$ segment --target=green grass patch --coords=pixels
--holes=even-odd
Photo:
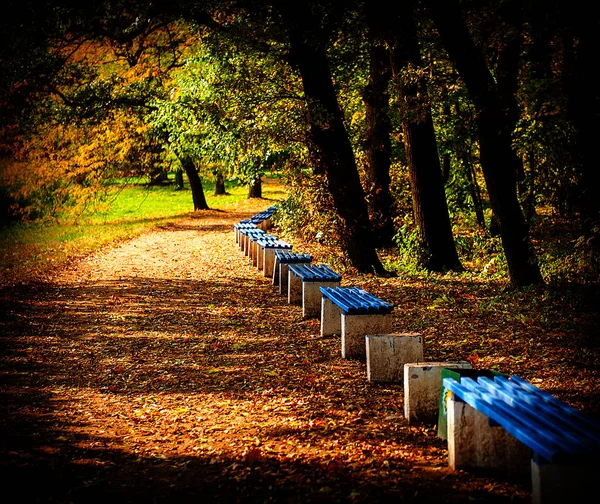
[[[86,255],[108,245],[137,236],[156,227],[164,225],[193,212],[192,194],[186,181],[183,190],[172,184],[157,186],[150,186],[139,180],[131,180],[127,183],[120,181],[108,186],[105,196],[92,208],[62,216],[56,221],[17,223],[0,230],[0,272],[7,278],[41,274],[50,267],[63,264],[74,257]],[[226,183],[227,195],[213,196],[214,187],[210,181],[203,184],[208,205],[211,209],[225,211],[245,210],[258,202],[247,200],[248,188],[233,182]],[[285,190],[277,180],[269,179],[263,185],[263,200],[259,200],[265,208],[285,197]]]

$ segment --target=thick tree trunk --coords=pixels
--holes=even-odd
[[[215,195],[224,195],[226,194],[224,177],[222,173],[218,173],[215,175],[214,194]]]
[[[249,198],[262,198],[262,182],[261,177],[259,177],[249,186],[248,197]]]
[[[177,169],[175,173],[175,180],[176,184],[179,189],[183,189],[184,187],[183,170],[181,169]]]
[[[507,131],[507,118],[503,115],[502,103],[494,81],[484,60],[470,36],[457,3],[453,0],[431,0],[432,13],[445,47],[467,87],[476,108],[476,118],[480,143],[480,157],[492,209],[499,223],[503,246],[507,260],[511,282],[517,286],[530,285],[543,282],[529,235],[525,219],[517,197],[517,175],[519,168],[519,161],[512,149],[510,131]]]
[[[409,171],[415,221],[419,228],[423,246],[424,266],[432,271],[457,270],[463,269],[455,247],[446,199],[433,122],[425,83],[421,77],[413,83],[402,82],[400,75],[411,65],[420,68],[422,63],[412,8],[412,4],[398,3],[396,7],[398,11],[398,27],[392,48],[392,66],[397,84],[405,103],[405,109],[402,123],[405,149]]]
[[[366,116],[366,134],[365,147],[366,161],[365,168],[369,190],[368,201],[373,229],[373,233],[378,246],[392,246],[395,232],[393,222],[394,214],[394,202],[390,192],[391,143],[390,139],[391,129],[390,119],[388,115],[389,103],[388,88],[391,78],[390,55],[375,29],[371,29],[372,37],[370,72],[370,80],[363,93]],[[377,19],[372,23],[377,27]]]
[[[200,177],[194,163],[189,158],[179,157],[179,160],[187,176],[191,188],[194,207],[194,211],[201,210],[208,210],[209,208],[205,196]]]
[[[578,174],[578,197],[575,203],[580,214],[584,232],[592,247],[600,254],[600,198],[597,194],[600,186],[600,171],[598,167],[598,158],[597,145],[600,132],[600,83],[595,73],[597,57],[600,52],[600,38],[597,33],[596,19],[581,18],[575,25],[574,37],[570,37],[572,55],[565,68],[564,87],[568,102],[567,112],[569,119],[575,128],[575,146],[574,151]]]
[[[360,180],[351,144],[343,120],[343,113],[338,103],[326,54],[325,44],[320,40],[323,36],[319,21],[312,14],[308,5],[304,1],[280,2],[279,7],[287,28],[291,47],[291,61],[298,68],[302,79],[309,117],[312,152],[316,154],[317,169],[326,175],[329,190],[343,227],[340,231],[341,246],[353,266],[359,271],[365,273],[387,274],[378,257],[374,243],[364,192]]]
[[[468,183],[469,189],[473,203],[477,222],[480,227],[484,230],[485,228],[485,219],[481,194],[472,162],[470,161],[468,153],[466,151],[462,151],[458,154],[462,162]]]

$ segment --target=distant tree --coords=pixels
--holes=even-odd
[[[363,92],[365,111],[366,134],[365,141],[365,167],[368,191],[368,200],[375,239],[378,246],[391,246],[395,235],[394,222],[395,213],[394,208],[395,204],[390,191],[390,169],[392,161],[392,148],[390,136],[392,131],[391,120],[389,114],[389,88],[392,76],[390,52],[387,45],[386,34],[382,29],[382,17],[388,16],[388,9],[377,3],[366,3],[365,7],[370,43],[370,63],[369,82]]]
[[[423,250],[423,263],[428,269],[437,271],[462,269],[455,247],[447,205],[431,110],[420,51],[412,2],[402,2],[382,15],[382,22],[387,22],[393,69],[396,87],[402,101],[402,128],[407,162],[409,169],[414,217],[419,229]]]

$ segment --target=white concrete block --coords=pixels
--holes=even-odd
[[[296,304],[300,305],[302,302],[302,279],[291,270],[288,269],[288,304]]]
[[[454,393],[449,393],[446,399],[448,428],[448,448],[449,466],[454,470],[483,469],[493,473],[502,474],[504,478],[509,479],[517,475],[529,474],[532,451],[526,446],[508,433],[499,425],[490,425],[488,417],[464,402],[454,397]]]
[[[289,264],[285,263],[279,263],[279,293],[287,297],[288,295],[288,281],[289,283],[288,274],[288,270]]]
[[[303,317],[306,318],[318,317],[321,312],[321,302],[322,294],[319,287],[340,287],[340,281],[336,281],[334,282],[302,282],[302,297]]]
[[[404,366],[407,363],[419,361],[423,359],[423,339],[421,335],[414,333],[409,333],[405,334],[366,334],[366,351],[367,379],[370,381],[377,381],[395,383],[401,383],[403,378]]]
[[[391,332],[391,325],[392,319],[391,314],[348,315],[342,313],[341,318],[341,332],[342,354],[343,358],[366,360],[366,334],[379,334]]]
[[[275,259],[275,248],[265,248],[263,251],[263,265],[262,263],[263,275],[266,277],[272,277]]]
[[[320,328],[321,336],[341,335],[341,309],[327,297],[321,296],[321,321]]]
[[[443,368],[471,369],[471,364],[466,361],[432,362],[414,362],[406,363],[403,370],[404,378],[404,414],[409,423],[436,423],[438,418],[442,373]]]
[[[593,502],[593,496],[598,493],[596,480],[600,466],[599,462],[583,464],[545,464],[531,459],[532,504],[560,504],[574,502]]]

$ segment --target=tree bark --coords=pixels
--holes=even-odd
[[[304,1],[290,2],[283,1],[278,5],[287,30],[291,48],[290,60],[298,69],[302,79],[310,126],[311,151],[316,155],[315,162],[318,170],[325,174],[336,211],[341,219],[342,226],[340,233],[341,247],[353,266],[361,273],[387,274],[378,257],[374,243],[364,192],[361,184],[351,143],[344,125],[343,113],[339,105],[333,84],[320,22],[311,12],[308,4]]]
[[[511,131],[507,130],[507,119],[503,112],[501,99],[497,88],[487,65],[471,38],[457,2],[453,0],[430,0],[431,11],[444,45],[467,88],[475,106],[480,148],[480,158],[492,209],[499,223],[503,246],[507,260],[511,282],[518,287],[543,282],[530,239],[526,222],[517,197],[517,175],[519,168],[519,161],[511,145]]]
[[[224,177],[222,173],[218,173],[215,175],[214,194],[215,195],[224,195],[226,194]]]
[[[597,193],[600,186],[600,171],[598,167],[597,143],[600,132],[600,84],[595,74],[597,57],[600,51],[600,38],[597,33],[596,18],[582,18],[574,23],[574,32],[570,38],[570,57],[565,68],[564,87],[567,100],[567,116],[575,128],[575,145],[574,152],[577,171],[579,176],[578,185],[578,197],[575,203],[580,214],[583,229],[587,239],[595,251],[600,252],[600,198]]]
[[[365,105],[366,121],[365,153],[366,157],[365,170],[369,189],[368,194],[368,202],[375,240],[378,246],[392,246],[395,233],[393,221],[395,215],[394,208],[394,202],[390,192],[391,143],[390,136],[392,127],[388,113],[389,105],[388,87],[392,77],[390,55],[379,29],[380,8],[369,9],[372,4],[368,4],[368,18],[370,27],[371,44],[370,55],[370,75],[369,82],[363,92],[363,100]]]
[[[199,174],[194,163],[190,158],[182,156],[178,158],[187,176],[191,188],[194,207],[194,211],[203,210],[208,210],[209,208],[207,203]]]
[[[181,169],[177,169],[175,173],[175,179],[178,189],[183,189],[184,187],[183,170]]]
[[[262,182],[261,177],[259,177],[249,186],[248,197],[249,198],[262,198]]]
[[[402,82],[401,75],[409,66],[422,67],[422,63],[413,12],[412,3],[399,2],[396,6],[398,10],[397,25],[392,47],[392,65],[398,90],[406,104],[402,122],[404,143],[410,178],[414,218],[419,228],[422,242],[424,267],[434,271],[461,270],[462,266],[456,252],[445,194],[442,173],[426,86],[423,78],[418,77],[414,83]]]

